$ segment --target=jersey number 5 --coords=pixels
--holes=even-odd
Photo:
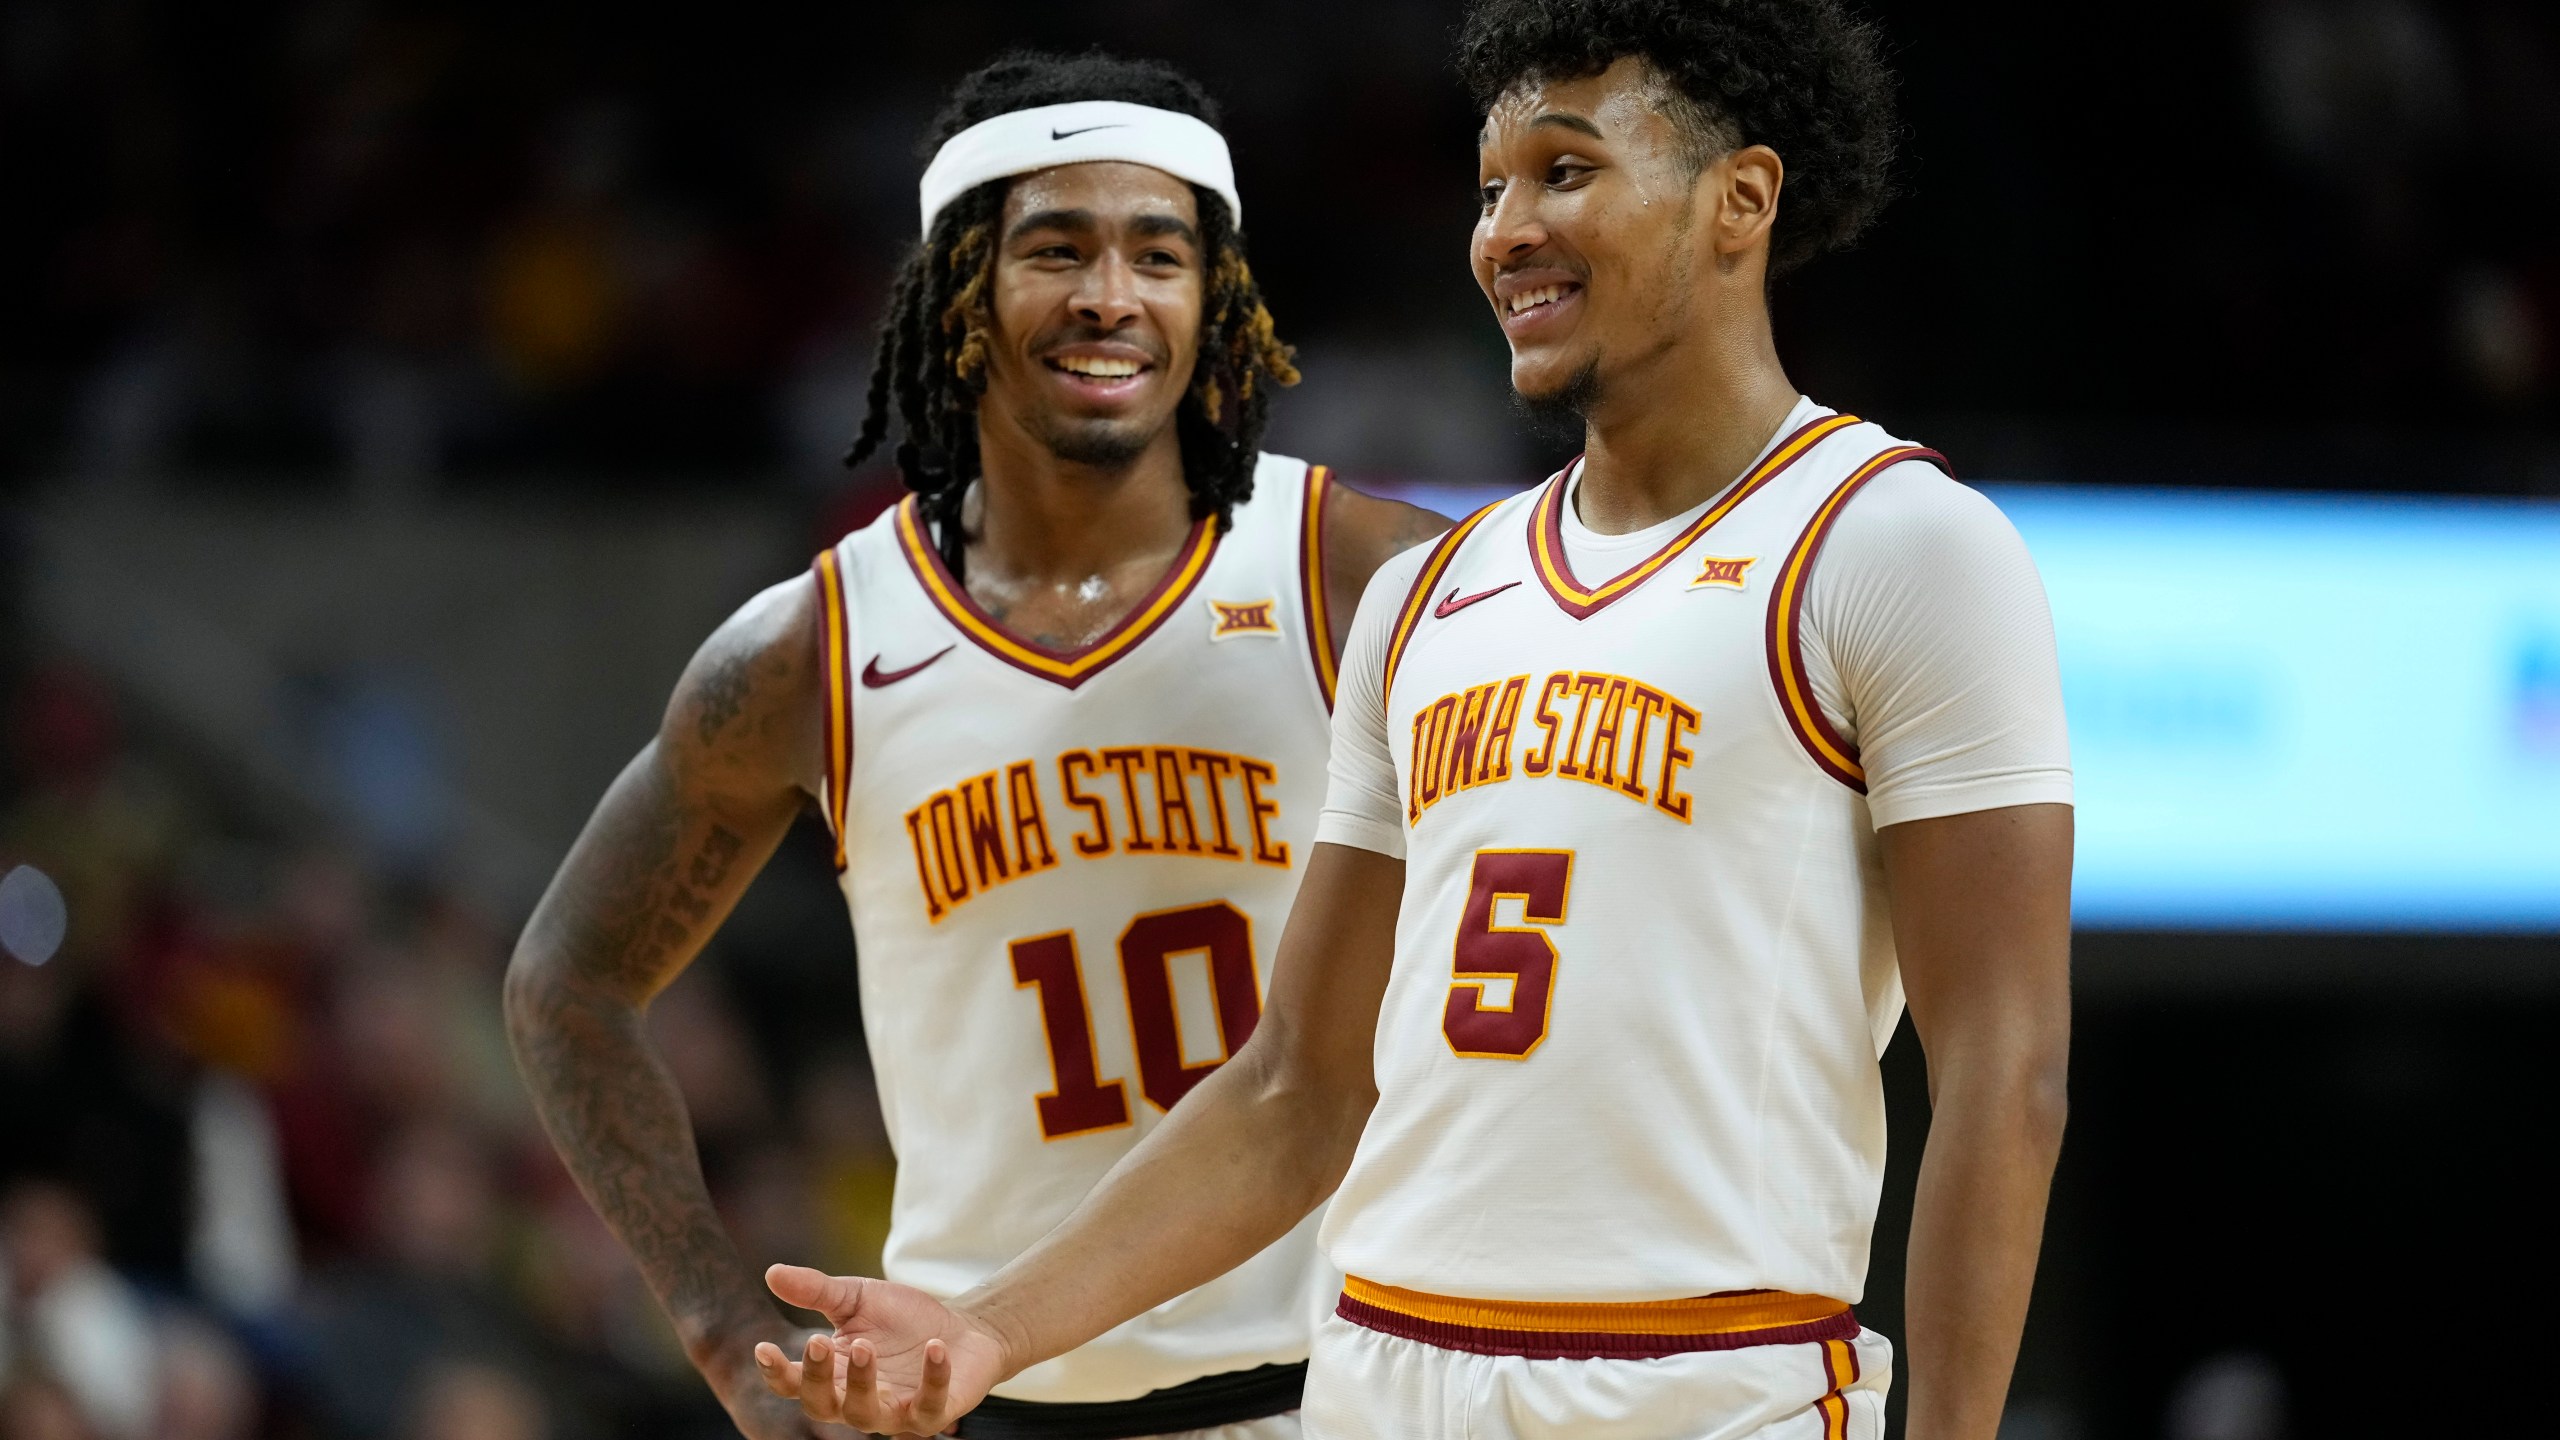
[[[1139,915],[1121,933],[1118,949],[1142,1092],[1159,1110],[1167,1110],[1241,1047],[1259,1022],[1259,991],[1248,918],[1229,903],[1219,901]],[[1049,1140],[1127,1125],[1131,1118],[1123,1080],[1099,1078],[1092,1019],[1072,930],[1013,941],[1009,948],[1018,986],[1037,986],[1055,1087],[1035,1100],[1043,1134]],[[1221,1048],[1218,1058],[1188,1065],[1183,1056],[1170,969],[1174,956],[1205,951]]]
[[[1525,1059],[1546,1037],[1559,953],[1543,927],[1565,923],[1573,857],[1573,851],[1488,849],[1476,853],[1468,898],[1453,947],[1453,982],[1444,1007],[1443,1030],[1454,1053],[1467,1058]],[[1521,901],[1521,926],[1497,924],[1495,909],[1505,899]],[[1487,1001],[1487,984],[1508,980],[1510,991],[1499,1006]]]

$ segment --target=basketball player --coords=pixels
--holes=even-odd
[[[1771,344],[1768,279],[1853,237],[1881,203],[1893,117],[1875,35],[1827,0],[1480,0],[1464,27],[1460,64],[1485,105],[1473,270],[1511,345],[1513,385],[1531,406],[1579,415],[1588,452],[1561,474],[1384,567],[1365,597],[1345,660],[1326,813],[1256,1036],[1048,1237],[950,1308],[901,1286],[776,1266],[774,1289],[835,1319],[856,1423],[930,1432],[993,1384],[1253,1255],[1330,1195],[1323,1244],[1350,1278],[1316,1340],[1304,1422],[1315,1437],[1878,1437],[1891,1347],[1856,1322],[1886,1141],[1876,1059],[1908,996],[1934,1101],[1910,1241],[1910,1435],[1991,1440],[2018,1342],[2065,1105],[2070,787],[2051,632],[2040,584],[2013,530],[1924,450],[1799,395]]]
[[[1003,58],[963,80],[936,122],[921,197],[923,240],[898,278],[855,462],[903,426],[895,457],[914,496],[744,607],[709,639],[679,682],[657,737],[616,780],[533,917],[508,975],[508,1014],[520,1064],[560,1154],[635,1257],[707,1381],[748,1436],[806,1436],[831,1410],[777,1398],[756,1377],[756,1352],[802,1347],[731,1246],[706,1193],[682,1104],[641,1025],[648,1001],[692,960],[811,797],[827,817],[858,942],[864,1020],[899,1166],[884,1267],[929,1293],[958,1295],[1038,1238],[1255,1029],[1280,924],[1314,840],[1338,648],[1361,589],[1381,561],[1446,529],[1438,516],[1334,487],[1323,469],[1258,451],[1271,392],[1297,378],[1245,260],[1236,179],[1207,94],[1171,68],[1101,56]],[[1310,1323],[1322,1306],[1309,1223],[1144,1317],[1012,1376],[969,1424],[970,1436],[1294,1435]]]

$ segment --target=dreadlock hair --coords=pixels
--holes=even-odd
[[[994,259],[1008,180],[995,180],[972,189],[941,211],[925,240],[902,264],[880,332],[862,428],[844,463],[855,467],[883,448],[893,409],[903,436],[891,452],[907,487],[915,492],[945,564],[957,578],[964,568],[963,506],[969,484],[981,474],[976,403],[985,388]],[[1195,370],[1175,417],[1192,517],[1230,525],[1233,506],[1249,498],[1272,389],[1297,383],[1293,349],[1282,342],[1245,257],[1244,238],[1222,197],[1193,185],[1206,264],[1202,329]],[[1199,83],[1162,62],[1121,58],[1097,50],[1076,56],[1015,50],[963,77],[930,127],[919,156],[928,160],[949,138],[986,119],[1024,109],[1075,101],[1114,100],[1178,112],[1217,126],[1219,108]]]
[[[1880,32],[1836,0],[1475,0],[1460,29],[1456,69],[1481,107],[1519,83],[1595,75],[1623,56],[1638,56],[1664,85],[1659,108],[1684,134],[1693,171],[1743,145],[1766,144],[1786,165],[1784,197],[1772,231],[1768,271],[1772,279],[1824,253],[1847,247],[1893,196],[1890,172],[1897,136],[1893,77],[1881,58]]]

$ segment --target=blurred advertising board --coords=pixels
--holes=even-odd
[[[2053,603],[2080,809],[2075,917],[2096,927],[2560,930],[2560,505],[2513,501],[1991,485],[1983,487],[2018,526],[2035,556]]]
[[[2030,544],[2052,600],[2079,798],[2075,917],[2085,927],[2135,929],[2560,931],[2560,504],[2513,500],[1983,484]],[[1509,492],[1509,487],[1409,484],[1372,487],[1458,515]]]

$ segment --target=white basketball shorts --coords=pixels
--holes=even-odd
[[[1892,1358],[1890,1341],[1858,1326],[1846,1305],[1813,1297],[1755,1294],[1640,1305],[1533,1305],[1451,1300],[1352,1279],[1341,1305],[1316,1333],[1302,1411],[1306,1440],[1841,1440],[1881,1440]]]

